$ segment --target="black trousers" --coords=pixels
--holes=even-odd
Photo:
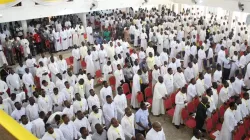
[[[146,87],[147,89],[148,85],[149,84],[141,84],[141,90],[143,94],[143,98],[145,102],[146,100],[145,92],[144,91]]]
[[[156,55],[157,49],[157,45],[153,45],[154,52]]]
[[[196,120],[196,129],[203,131],[202,127],[203,127],[205,120],[197,119]]]
[[[18,63],[22,62],[22,54],[20,48],[19,49],[15,49],[16,57],[16,58],[18,62]]]
[[[224,68],[223,67],[223,72],[222,79],[224,80],[228,80],[229,78],[230,73],[230,69]]]

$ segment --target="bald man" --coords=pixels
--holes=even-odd
[[[154,122],[152,125],[152,127],[147,134],[146,137],[147,140],[166,140],[165,134],[161,125],[159,122]]]

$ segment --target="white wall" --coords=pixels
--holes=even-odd
[[[23,0],[22,5],[21,7],[13,7],[5,9],[0,10],[0,23],[14,21],[31,19],[52,16],[69,14],[80,13],[89,12],[90,10],[90,6],[92,2],[92,0],[74,0],[73,2],[69,2],[63,3],[56,5],[35,5],[34,1],[30,0]],[[141,6],[144,1],[145,0],[98,0],[98,7],[92,10],[96,10],[115,9],[117,8],[136,7],[137,7]],[[147,4],[148,5],[152,5],[165,4],[169,3],[169,0],[149,0]]]

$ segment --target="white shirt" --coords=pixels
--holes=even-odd
[[[146,140],[166,140],[166,139],[164,132],[162,127],[162,130],[160,132],[156,132],[152,127],[147,134],[146,136]]]
[[[106,96],[109,95],[110,95],[113,100],[112,90],[110,86],[106,87],[108,88],[104,87],[100,90],[100,95],[102,106],[106,103]]]
[[[122,129],[125,130],[124,133],[126,138],[132,138],[130,137],[135,136],[135,129],[134,125],[135,121],[135,117],[133,113],[130,117],[129,115],[129,117],[125,115],[122,119],[121,122]]]
[[[20,110],[15,109],[11,114],[11,117],[17,121],[18,123],[20,120],[22,115],[25,115],[25,108],[22,107]]]
[[[32,121],[37,119],[38,117],[39,119],[39,113],[38,115],[39,111],[38,105],[39,104],[35,103],[32,105],[29,104],[25,109],[26,109],[26,114],[28,118],[28,120]]]
[[[81,98],[81,101],[75,100],[73,103],[73,107],[74,113],[75,113],[80,110],[80,111],[85,112],[87,109],[88,111],[88,106],[87,102],[85,98]]]
[[[39,118],[37,119],[33,121],[32,120],[33,128],[33,134],[38,138],[42,138],[42,137],[45,133],[45,125],[43,119]]]
[[[68,124],[62,123],[59,128],[63,134],[64,138],[67,140],[73,140],[78,138],[77,135],[77,131],[75,126],[72,121],[69,121]]]
[[[53,134],[49,134],[47,131],[45,134],[42,138],[41,140],[67,140],[69,139],[65,139],[63,133],[62,134],[61,130],[57,129],[54,129],[54,133]]]
[[[82,127],[86,127],[90,133],[91,132],[92,132],[89,121],[88,120],[85,116],[84,119],[83,117],[80,121],[78,118],[75,119],[74,124],[77,131],[80,132],[80,128]]]
[[[115,128],[116,127],[110,126],[110,128],[108,130],[108,140],[116,140],[118,138],[122,138],[120,139],[125,140],[124,133],[124,132],[121,125],[119,125],[119,126]]]

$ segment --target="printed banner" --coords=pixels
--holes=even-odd
[[[0,0],[0,9],[2,9],[14,6],[15,5],[22,1],[23,0]]]
[[[69,1],[67,0],[32,0],[39,4],[44,5],[52,5],[64,2]]]

